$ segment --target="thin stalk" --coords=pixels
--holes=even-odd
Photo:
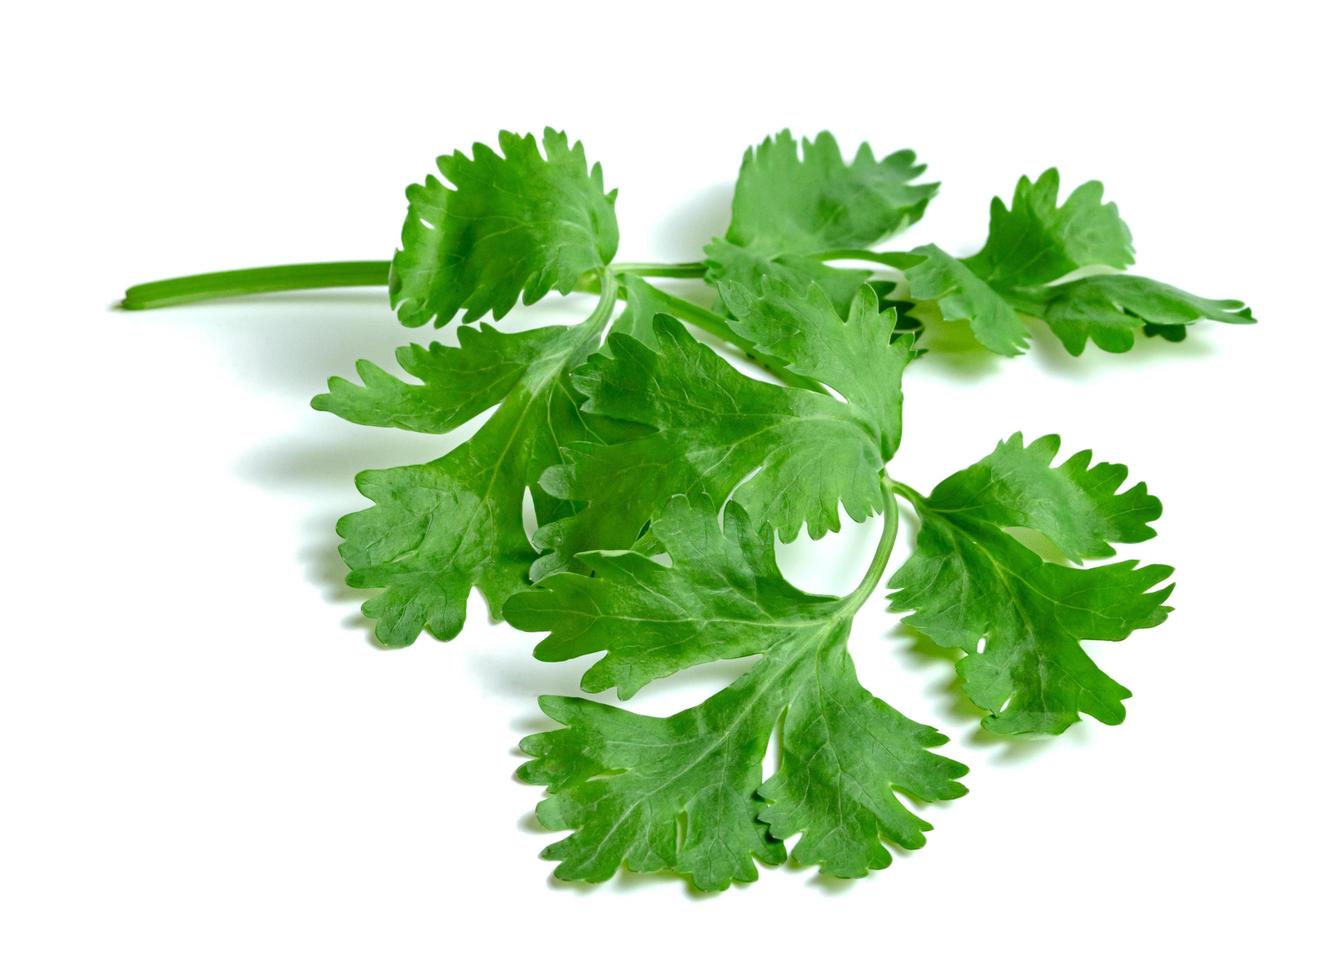
[[[883,499],[883,527],[879,543],[864,577],[856,588],[844,599],[843,607],[846,612],[855,612],[871,595],[880,583],[891,558],[898,528],[898,513],[889,479],[883,479],[882,495]]]
[[[274,266],[209,273],[143,283],[128,288],[120,304],[123,309],[136,310],[164,307],[226,297],[283,291],[360,286],[387,286],[390,272],[390,261],[352,261]]]
[[[647,278],[675,278],[702,279],[706,272],[706,264],[695,262],[679,263],[615,263],[610,268],[617,274],[625,273]]]
[[[883,473],[882,478],[883,484],[893,492],[911,503],[916,505],[924,499],[922,495],[907,485],[893,479],[887,475]]]
[[[120,306],[129,310],[157,308],[227,297],[297,290],[360,286],[386,286],[389,280],[390,263],[386,261],[354,261],[285,265],[216,272],[142,283],[128,288]],[[620,263],[610,267],[614,273],[627,273],[656,278],[703,278],[705,271],[704,263]]]
[[[838,249],[813,254],[810,257],[819,261],[827,261],[839,259],[847,259],[867,261],[903,270],[909,269],[923,261],[924,257],[910,252],[896,251],[879,252],[861,249]]]
[[[580,330],[589,330],[598,336],[612,316],[618,295],[618,284],[615,276],[609,268],[602,273],[598,303],[591,314],[574,328]]]

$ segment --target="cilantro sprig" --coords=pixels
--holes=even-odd
[[[560,727],[527,736],[521,777],[550,791],[537,812],[545,828],[572,832],[545,851],[564,880],[604,881],[619,870],[677,872],[705,891],[756,879],[759,865],[791,860],[839,877],[861,876],[892,863],[889,847],[920,848],[930,828],[915,806],[963,796],[966,767],[932,751],[947,740],[862,687],[848,644],[853,617],[887,576],[902,507],[919,523],[912,553],[889,578],[891,609],[940,645],[958,650],[961,687],[991,733],[1058,734],[1087,715],[1108,725],[1122,722],[1129,691],[1103,671],[1081,644],[1122,638],[1165,620],[1171,568],[1115,558],[1115,545],[1146,541],[1162,507],[1141,482],[1126,488],[1127,468],[1078,453],[1058,464],[1059,437],[1009,436],[984,458],[923,493],[890,476],[904,426],[903,376],[928,352],[927,333],[960,320],[988,351],[1012,357],[1029,347],[1029,320],[1044,323],[1070,353],[1131,350],[1140,334],[1179,342],[1196,321],[1254,322],[1239,300],[1209,300],[1125,271],[1135,260],[1131,233],[1097,181],[1081,184],[1062,200],[1058,171],[1019,180],[1010,204],[994,198],[984,247],[959,258],[931,243],[896,252],[883,243],[916,224],[939,189],[908,149],[879,158],[865,143],[847,160],[829,133],[798,142],[786,130],[745,152],[725,233],[707,244],[702,262],[619,262],[615,195],[581,145],[549,129],[439,158],[438,173],[411,187],[400,248],[390,262],[347,262],[218,272],[131,287],[122,303],[129,310],[278,290],[384,284],[403,325],[496,320],[551,293],[592,292],[592,312],[578,323],[518,331],[461,325],[454,344],[406,344],[395,355],[401,375],[360,360],[354,381],[334,377],[312,405],[357,423],[445,435],[489,411],[473,436],[437,460],[357,474],[356,486],[372,505],[337,523],[351,586],[376,593],[363,606],[383,644],[403,647],[424,632],[445,641],[459,633],[473,587],[515,628],[545,634],[534,652],[548,662],[601,654],[583,676],[582,690],[632,699],[646,686],[706,661],[753,658],[751,669],[705,702],[663,719],[581,698],[541,697],[542,710]],[[811,595],[791,585],[777,568],[773,542],[838,530],[840,513],[883,521],[880,541],[859,587],[845,597]],[[775,376],[770,383],[743,374],[695,332],[732,346]],[[717,302],[706,307],[653,282],[697,278],[715,287]],[[777,738],[779,765],[765,773],[766,747]],[[529,500],[538,529],[525,530]]]

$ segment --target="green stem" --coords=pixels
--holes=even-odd
[[[922,495],[907,485],[893,479],[884,473],[881,481],[893,492],[916,506],[924,499]]]
[[[812,254],[811,258],[820,261],[827,261],[839,259],[849,259],[867,261],[903,270],[909,269],[923,261],[924,256],[908,252],[896,251],[878,252],[861,249],[838,249]]]
[[[677,278],[702,279],[707,271],[704,263],[686,262],[665,264],[661,263],[615,263],[610,268],[617,274],[625,273],[647,278]]]
[[[890,560],[898,528],[898,510],[896,506],[889,478],[883,478],[883,528],[876,551],[862,581],[844,600],[843,607],[848,612],[854,612],[870,597],[880,583]]]
[[[591,314],[574,329],[588,329],[598,336],[611,318],[619,292],[616,278],[610,269],[605,269],[602,274],[599,299],[597,305]]]
[[[391,264],[386,261],[352,261],[274,266],[210,273],[143,283],[128,288],[120,305],[125,309],[136,310],[170,306],[224,297],[295,290],[359,286],[387,286]]]
[[[360,286],[387,286],[391,263],[384,261],[354,261],[286,265],[224,271],[142,283],[128,288],[120,306],[129,310],[157,308],[227,297],[297,290]],[[705,271],[704,263],[620,263],[610,267],[614,273],[627,273],[656,278],[703,278]]]

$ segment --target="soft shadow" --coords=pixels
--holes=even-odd
[[[338,552],[338,540],[334,528],[340,514],[328,511],[319,515],[315,514],[303,520],[303,538],[313,543],[303,545],[300,557],[309,574],[307,580],[321,588],[324,597],[333,602],[342,603],[357,603],[368,597],[369,593],[351,588],[346,582],[348,569]],[[324,546],[316,543],[323,537],[327,540]]]
[[[350,427],[340,438],[323,431],[324,423],[307,405],[332,374],[351,374],[355,359],[366,356],[390,362],[392,350],[406,342],[410,333],[398,324],[387,303],[386,290],[342,289],[319,292],[288,293],[210,301],[165,309],[134,312],[135,321],[151,327],[169,326],[175,332],[196,331],[216,349],[242,384],[292,400],[292,415],[300,422],[295,430],[254,448],[237,460],[236,471],[242,479],[268,490],[301,495],[308,501],[352,494],[352,477],[359,469],[429,458],[422,443],[412,455],[406,442]],[[302,520],[300,558],[308,577],[331,603],[355,606],[350,620],[364,624],[356,606],[367,596],[345,586],[346,569],[339,556],[334,524],[342,512],[319,504]]]
[[[807,875],[806,885],[830,895],[842,895],[851,892],[864,879],[860,878],[841,878],[821,873],[815,865],[802,865],[790,856],[782,865],[772,870],[795,876]]]
[[[1085,380],[1116,370],[1139,370],[1156,362],[1174,360],[1202,360],[1215,351],[1205,332],[1209,324],[1197,324],[1192,327],[1187,338],[1179,342],[1171,342],[1159,337],[1149,337],[1138,330],[1134,347],[1127,352],[1115,353],[1105,352],[1089,342],[1080,356],[1071,355],[1043,321],[1028,319],[1027,324],[1031,334],[1031,349],[1027,354],[1038,359],[1046,372],[1052,376],[1076,380]]]
[[[557,729],[560,725],[534,707],[533,710],[514,718],[510,725],[511,730],[523,736]],[[512,748],[512,754],[521,759],[532,759],[516,745]],[[531,694],[534,704],[536,695],[534,690]]]
[[[977,731],[985,713],[976,708],[964,692],[962,680],[956,670],[956,665],[965,654],[958,649],[942,647],[901,619],[892,627],[888,634],[890,638],[903,644],[900,654],[912,655],[915,660],[926,663],[939,662],[945,666],[944,673],[929,690],[938,697],[941,715],[962,723],[972,724]]]
[[[310,409],[309,402],[333,375],[353,377],[355,360],[367,358],[396,371],[394,349],[410,342],[452,342],[453,330],[409,330],[399,324],[387,304],[386,290],[335,290],[327,292],[279,294],[205,302],[182,307],[134,312],[135,321],[147,328],[199,333],[242,384],[288,401],[293,427],[241,455],[234,468],[241,478],[270,492],[302,497],[306,510],[300,529],[299,559],[309,580],[331,604],[350,608],[341,626],[364,631],[375,648],[372,625],[357,609],[371,594],[345,585],[346,567],[339,555],[335,523],[341,515],[368,505],[354,490],[353,478],[361,470],[426,462],[448,452],[483,424],[484,416],[446,437],[356,426]]]
[[[815,872],[807,882],[808,887],[814,888],[830,895],[843,895],[852,892],[864,878],[840,878]]]
[[[469,668],[478,678],[483,689],[533,700],[542,693],[576,697],[617,706],[649,716],[664,717],[698,704],[729,686],[758,662],[757,656],[699,664],[651,682],[629,700],[621,701],[612,689],[594,693],[581,689],[581,677],[599,659],[596,653],[560,663],[541,661],[532,656],[500,656],[498,650],[467,653]],[[541,637],[529,635],[524,641],[529,647]],[[553,726],[547,719],[541,722],[542,727]]]
[[[1122,353],[1109,353],[1089,342],[1080,357],[1071,355],[1044,322],[1033,318],[1024,318],[1030,346],[1021,356],[1038,360],[1046,374],[1066,380],[1084,381],[1115,371],[1136,371],[1158,362],[1170,360],[1202,360],[1216,351],[1205,331],[1210,324],[1194,325],[1185,341],[1171,342],[1159,337],[1149,337],[1138,331],[1134,348]],[[926,324],[918,345],[922,355],[917,362],[918,368],[950,380],[974,381],[1001,371],[1009,359],[990,351],[976,340],[966,321],[942,321],[932,303],[918,307],[917,316]]]
[[[240,381],[265,392],[291,395],[305,402],[323,388],[329,375],[350,373],[356,359],[367,358],[388,364],[394,348],[409,342],[449,341],[453,333],[426,328],[412,331],[400,325],[388,305],[386,290],[350,290],[278,294],[210,301],[171,308],[134,312],[135,319],[150,324],[170,323],[175,331],[196,329],[220,350],[220,358],[232,366]]]
[[[552,874],[547,876],[547,886],[552,889],[586,895],[607,890],[622,894],[660,888],[680,888],[687,898],[696,901],[711,901],[724,892],[706,892],[695,889],[684,877],[667,871],[651,872],[631,872],[622,865],[614,877],[604,882],[563,881]],[[733,888],[742,887],[743,883],[734,883]]]
[[[329,605],[349,610],[340,622],[341,629],[363,633],[369,646],[379,650],[386,649],[375,637],[375,622],[362,614],[360,607],[371,596],[369,591],[352,589],[345,580],[349,570],[338,552],[339,539],[334,528],[340,514],[327,509],[324,513],[310,515],[302,521],[301,537],[304,543],[299,548],[298,557],[305,570],[305,580],[316,587]]]
[[[236,470],[242,478],[268,489],[306,494],[314,491],[352,489],[354,476],[365,469],[378,469],[427,462],[447,453],[473,434],[478,425],[471,423],[447,436],[428,436],[395,430],[360,428],[340,420],[338,431],[331,431],[327,421],[313,412],[311,419],[303,419],[300,430],[263,443],[240,458]]]
[[[680,204],[655,229],[652,237],[656,254],[674,257],[668,261],[695,261],[702,256],[705,245],[712,239],[725,234],[731,217],[731,203],[734,187],[732,182],[722,182],[704,190]]]
[[[965,655],[961,650],[942,647],[901,620],[889,631],[890,638],[902,641],[906,652],[923,661],[940,661],[946,664],[946,676],[930,689],[939,699],[939,706],[943,715],[952,718],[963,726],[962,741],[973,747],[990,753],[989,762],[996,765],[1011,765],[1024,763],[1040,755],[1061,739],[1087,741],[1086,724],[1078,723],[1061,736],[1002,735],[987,731],[982,726],[985,713],[974,705],[966,693],[956,665]],[[919,804],[919,810],[925,805],[945,806],[949,800],[933,804]]]
[[[304,422],[297,431],[261,445],[239,458],[235,470],[242,478],[273,493],[285,493],[302,498],[307,511],[300,521],[298,558],[308,582],[318,587],[328,603],[350,610],[341,624],[344,629],[364,631],[371,647],[385,649],[374,635],[375,623],[361,614],[359,607],[375,593],[368,590],[355,590],[346,584],[348,569],[339,552],[340,540],[335,529],[340,517],[371,505],[354,490],[354,476],[359,471],[428,461],[449,448],[444,439],[431,447],[424,436],[378,430],[364,430],[346,424],[347,434],[335,437],[320,431],[324,426],[313,411],[314,420]]]
[[[995,765],[1011,766],[1025,763],[1045,753],[1059,739],[1067,736],[1033,735],[999,735],[980,728],[969,735],[968,742],[975,747],[991,752],[989,762]],[[1078,724],[1068,731],[1081,730],[1084,726]]]
[[[1002,369],[1005,358],[988,350],[974,336],[968,324],[963,321],[942,321],[935,311],[920,307],[918,316],[926,324],[918,345],[920,354],[914,369],[931,373],[951,380],[974,381],[991,375]]]

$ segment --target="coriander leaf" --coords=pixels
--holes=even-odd
[[[907,272],[912,298],[921,301],[935,301],[943,318],[949,321],[966,321],[977,339],[992,352],[1008,356],[1016,356],[1027,348],[1029,335],[1019,315],[992,287],[979,278],[961,261],[952,257],[933,244],[914,250],[927,258]]]
[[[477,329],[459,329],[456,348],[435,342],[426,347],[412,343],[397,349],[395,357],[400,366],[421,384],[407,383],[365,359],[355,363],[362,386],[334,376],[329,381],[329,392],[314,397],[313,408],[330,412],[357,424],[393,427],[424,433],[446,434],[502,400],[514,389],[530,366],[564,343],[565,327],[552,327],[516,333],[503,333],[486,323]]]
[[[611,326],[611,333],[626,334],[649,346],[656,346],[656,340],[652,325],[655,317],[659,314],[672,315],[675,311],[665,300],[665,294],[645,281],[642,277],[625,273],[616,277],[621,288],[624,304],[622,311]]]
[[[728,505],[723,531],[718,528],[716,503],[704,493],[695,496],[675,495],[652,524],[652,537],[673,562],[670,568],[634,551],[591,551],[579,555],[584,574],[558,573],[542,579],[540,587],[517,595],[505,606],[508,621],[518,629],[551,633],[536,646],[535,657],[546,662],[566,661],[596,651],[608,651],[583,675],[582,689],[594,694],[614,687],[620,699],[629,699],[649,682],[700,663],[755,655],[773,644],[794,637],[798,629],[826,622],[833,612],[834,599],[805,594],[785,581],[775,567],[773,540],[734,503]]]
[[[838,310],[847,311],[868,274],[865,270],[832,268],[815,257],[820,253],[838,249],[862,248],[892,236],[919,219],[939,185],[912,183],[925,169],[907,149],[877,160],[868,144],[862,144],[852,162],[846,164],[831,133],[821,132],[814,142],[804,139],[800,146],[786,130],[745,153],[734,193],[731,223],[725,237],[713,240],[706,248],[708,282],[736,282],[754,290],[763,275],[783,280],[802,293],[816,282]]]
[[[814,141],[803,139],[800,146],[787,129],[745,152],[732,201],[732,217],[726,240],[765,255],[808,254],[835,249],[859,248],[884,240],[917,221],[938,189],[938,184],[912,184],[926,169],[909,149],[896,152],[878,161],[867,142],[860,145],[853,161],[845,163],[832,133],[822,131]]]
[[[570,146],[566,134],[547,128],[543,136],[544,158],[534,136],[500,132],[501,155],[482,143],[474,144],[472,157],[459,151],[436,161],[447,185],[432,175],[407,190],[410,207],[402,232],[402,247],[392,260],[391,301],[402,323],[415,327],[433,320],[440,327],[464,308],[467,322],[489,313],[503,318],[520,297],[525,304],[532,304],[553,289],[567,294],[583,275],[607,266],[617,250],[618,234],[614,208],[615,192],[605,193],[600,163],[589,169],[581,142]]]
[[[880,509],[882,456],[877,436],[854,408],[824,394],[765,383],[742,375],[670,317],[658,316],[653,325],[659,348],[654,350],[625,335],[611,335],[607,348],[574,372],[574,385],[585,397],[583,414],[644,432],[615,446],[579,441],[564,446],[566,465],[545,472],[540,484],[552,496],[585,504],[579,512],[538,530],[537,544],[555,551],[533,569],[534,578],[565,564],[575,553],[592,548],[628,548],[671,494],[705,492],[719,506],[731,496],[759,521],[771,523],[786,541],[795,537],[804,523],[814,538],[839,527],[839,505],[858,521]]]
[[[734,502],[727,505],[720,530],[715,502],[703,494],[674,497],[652,523],[651,536],[666,549],[669,565],[630,551],[585,553],[580,557],[591,574],[560,573],[543,579],[535,589],[517,594],[504,606],[508,621],[525,630],[552,633],[536,650],[540,658],[558,660],[607,651],[583,679],[586,691],[615,685],[623,697],[652,679],[707,660],[759,656],[761,661],[733,684],[699,705],[666,718],[654,718],[576,698],[542,698],[542,710],[566,727],[525,738],[521,748],[536,758],[519,769],[520,779],[551,789],[537,811],[543,827],[575,831],[545,851],[563,880],[604,881],[623,864],[636,871],[671,870],[689,877],[697,888],[715,890],[757,878],[756,859],[774,865],[785,857],[779,838],[801,833],[793,858],[840,877],[861,876],[892,861],[883,840],[911,849],[923,845],[929,825],[908,810],[892,791],[927,801],[963,796],[965,767],[927,750],[946,741],[934,730],[910,721],[860,687],[845,647],[856,602],[802,593],[784,580],[774,560],[772,529],[758,526]],[[782,765],[762,786],[761,759],[782,715]]]
[[[1094,274],[1052,285],[1053,281],[1095,264],[1122,268],[1134,261],[1131,237],[1114,204],[1102,204],[1102,184],[1092,181],[1079,186],[1062,206],[1058,206],[1059,174],[1051,168],[1034,183],[1023,176],[1017,186],[1011,210],[998,197],[992,202],[989,239],[978,254],[957,260],[932,244],[913,250],[924,259],[906,271],[914,300],[935,302],[945,320],[965,321],[980,342],[994,352],[1010,356],[1026,350],[1029,336],[1020,314],[1041,318],[1074,356],[1081,354],[1089,338],[1107,352],[1125,352],[1133,346],[1135,330],[1141,326],[1148,335],[1183,340],[1188,325],[1202,318],[1231,322],[1254,323],[1249,310],[1237,300],[1207,300],[1155,281],[1130,275]]]
[[[1125,269],[1134,259],[1131,236],[1114,203],[1102,204],[1103,184],[1092,180],[1077,187],[1061,207],[1057,202],[1060,180],[1057,169],[1049,168],[1033,183],[1023,176],[1017,184],[1010,211],[1000,198],[995,197],[991,205],[989,237],[981,251],[963,262],[981,280],[998,287],[1042,285],[1086,265],[1102,265]]]
[[[397,360],[423,384],[405,383],[362,361],[358,368],[365,387],[332,378],[329,393],[315,397],[313,406],[362,424],[390,426],[425,432],[447,432],[495,404],[499,407],[470,439],[433,463],[360,472],[355,485],[375,506],[343,517],[336,525],[351,587],[383,590],[362,608],[376,622],[376,637],[389,646],[407,646],[424,630],[445,641],[462,629],[467,595],[477,585],[496,615],[504,599],[525,585],[527,569],[537,556],[522,527],[523,492],[530,489],[538,520],[552,521],[573,513],[573,506],[550,496],[539,486],[540,473],[561,462],[560,447],[567,440],[595,442],[611,436],[612,423],[583,417],[577,410],[579,398],[568,381],[568,370],[594,350],[615,298],[613,289],[587,322],[571,329],[557,326],[508,335],[488,327],[459,330],[460,347],[402,347]]]
[[[845,321],[824,293],[815,284],[803,294],[783,281],[767,278],[761,281],[759,294],[735,282],[724,282],[720,293],[735,322],[733,327],[762,353],[779,359],[790,371],[828,385],[844,397],[878,436],[883,460],[889,460],[897,450],[901,436],[902,380],[904,369],[913,358],[912,337],[894,337],[899,318],[895,310],[880,311],[877,293],[865,285],[855,298]]]
[[[666,718],[645,716],[583,699],[548,696],[538,700],[543,713],[566,727],[525,737],[520,749],[538,758],[517,770],[524,783],[548,786],[552,794],[537,807],[538,821],[547,830],[575,829],[575,833],[545,848],[541,857],[560,862],[554,873],[560,880],[600,882],[611,878],[622,864],[635,872],[676,871],[704,891],[722,890],[734,881],[753,882],[758,876],[755,859],[774,866],[786,858],[784,845],[770,837],[756,817],[753,796],[762,779],[760,766],[771,728],[763,697],[739,684],[698,707]]]
[[[753,288],[765,277],[786,282],[796,290],[804,291],[814,285],[821,289],[837,310],[847,310],[870,274],[865,269],[837,268],[808,256],[788,255],[768,257],[722,239],[714,239],[706,248],[706,280],[711,283],[735,282]]]
[[[1081,639],[1116,640],[1165,620],[1172,585],[1159,586],[1173,571],[1163,564],[1141,567],[1131,560],[1085,569],[1047,563],[1003,530],[1022,526],[1046,535],[1066,556],[1081,557],[1113,555],[1110,543],[1143,540],[1153,535],[1148,523],[1160,514],[1160,505],[1140,484],[1120,495],[1114,493],[1127,474],[1123,467],[1102,463],[1089,468],[1090,454],[1081,452],[1057,468],[1049,467],[1059,443],[1051,436],[1026,446],[1019,434],[1004,442],[986,459],[945,479],[928,497],[908,492],[922,521],[913,555],[890,579],[892,610],[912,610],[906,621],[939,644],[966,651],[957,667],[971,700],[990,713],[983,727],[1002,734],[1062,732],[1086,713],[1109,725],[1122,722],[1128,691],[1101,671],[1080,647]]]
[[[1060,437],[1051,434],[1026,445],[1020,432],[1001,442],[990,455],[940,484],[930,499],[939,510],[954,510],[961,517],[1002,527],[1030,527],[1045,535],[1071,562],[1114,556],[1113,543],[1137,543],[1156,536],[1150,524],[1162,515],[1160,501],[1148,493],[1145,483],[1138,483],[1121,494],[1116,492],[1128,477],[1127,466],[1109,463],[1093,463],[1090,450],[1079,451],[1057,467],[1050,466],[1060,449]]]
[[[1188,325],[1202,319],[1231,323],[1255,323],[1250,310],[1238,300],[1212,300],[1202,298],[1157,281],[1130,275],[1098,275],[1014,295],[1013,300],[1019,308],[1045,321],[1072,355],[1081,355],[1088,339],[1105,351],[1119,353],[1129,350],[1134,344],[1136,330],[1140,328],[1149,336],[1161,336],[1172,341],[1184,340]]]
[[[862,687],[843,643],[847,629],[817,651],[811,664],[812,675],[798,681],[794,696],[785,708],[780,769],[758,791],[767,804],[759,812],[772,838],[783,839],[802,833],[790,856],[801,865],[818,865],[823,872],[842,878],[858,877],[891,864],[891,855],[880,841],[888,840],[909,851],[923,847],[930,824],[913,814],[892,795],[892,788],[911,798],[928,801],[956,799],[966,793],[964,785],[955,781],[969,772],[966,766],[928,751],[948,741],[933,728],[912,721]]]

